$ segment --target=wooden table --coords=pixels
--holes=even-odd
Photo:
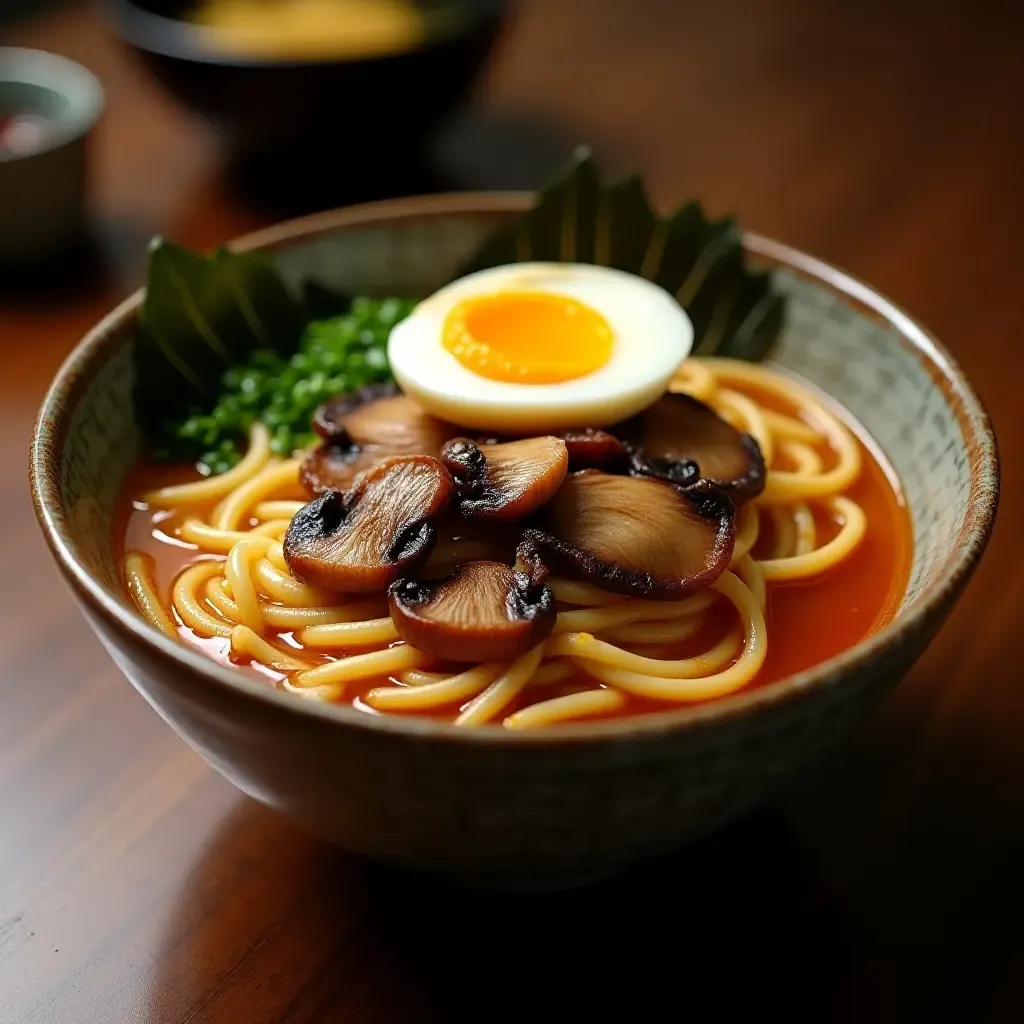
[[[49,376],[86,328],[140,279],[145,240],[155,230],[203,247],[265,222],[224,189],[217,140],[154,87],[108,39],[93,14],[77,8],[3,30],[3,40],[64,51],[97,71],[108,91],[109,111],[96,139],[94,204],[105,270],[82,282],[0,296],[0,470],[4,515],[0,633],[0,1023],[60,1024],[337,1021],[789,1019],[814,1020],[1019,1020],[1020,916],[1024,908],[1024,682],[1019,681],[1024,548],[1013,527],[1024,512],[1024,324],[1020,271],[1024,170],[1022,20],[1009,2],[820,4],[810,0],[717,0],[713,3],[536,1],[524,3],[485,83],[488,102],[542,113],[595,140],[614,163],[643,170],[659,202],[699,195],[710,208],[852,270],[919,315],[947,342],[989,405],[1000,433],[1005,479],[1001,524],[978,576],[950,623],[909,679],[849,743],[803,773],[765,811],[669,862],[602,888],[549,897],[506,899],[428,891],[315,841],[235,791],[171,733],[117,672],[72,605],[38,536],[23,478],[31,421]]]

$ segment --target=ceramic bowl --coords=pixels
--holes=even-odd
[[[84,224],[87,177],[87,136],[103,110],[103,91],[97,79],[83,67],[58,55],[36,50],[0,47],[0,117],[24,113],[42,119],[48,127],[40,146],[15,153],[0,150],[0,265],[42,260],[76,239]]]
[[[508,887],[561,886],[602,876],[684,844],[734,818],[770,792],[780,779],[843,735],[904,675],[945,620],[986,546],[996,510],[998,481],[995,441],[987,417],[967,382],[942,346],[890,302],[835,269],[774,242],[752,237],[746,243],[753,259],[776,270],[779,285],[790,297],[790,317],[774,359],[832,394],[871,432],[900,476],[912,510],[915,549],[909,586],[895,621],[864,642],[808,672],[711,703],[629,720],[573,724],[531,734],[492,729],[463,731],[439,722],[367,715],[351,708],[310,703],[271,689],[166,638],[137,615],[122,589],[112,543],[112,507],[124,474],[139,451],[139,432],[131,413],[133,334],[142,294],[132,296],[86,336],[61,369],[39,413],[31,454],[32,489],[38,516],[51,550],[89,621],[119,667],[173,729],[239,789],[352,851],[473,884]],[[312,274],[351,293],[426,293],[439,286],[488,231],[526,204],[519,195],[464,195],[389,201],[306,218],[247,238],[238,247],[271,251],[285,276],[297,282]]]
[[[262,189],[285,194],[300,189],[335,197],[348,181],[349,194],[361,195],[376,178],[394,179],[398,167],[413,160],[437,126],[455,110],[468,93],[490,53],[504,16],[505,0],[462,0],[469,19],[464,27],[450,35],[430,40],[414,50],[388,55],[339,59],[268,59],[216,49],[202,29],[183,19],[183,13],[197,5],[186,0],[106,0],[104,6],[112,29],[150,71],[178,100],[225,132],[235,156],[242,157],[250,175],[258,174]],[[345,157],[332,156],[332,145],[338,137]],[[421,8],[437,7],[431,0],[416,0]]]

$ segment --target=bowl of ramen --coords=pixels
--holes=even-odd
[[[41,409],[31,453],[32,490],[42,530],[85,615],[123,672],[178,734],[240,789],[351,851],[480,886],[541,887],[580,883],[659,855],[721,826],[770,793],[780,779],[845,734],[910,667],[950,612],[984,549],[995,515],[999,482],[994,437],[982,406],[946,351],[914,321],[868,287],[802,253],[706,219],[696,204],[665,220],[652,215],[634,182],[604,189],[587,161],[542,196],[474,194],[385,201],[289,222],[206,257],[160,242],[151,251],[149,283],[90,332],[61,369]]]
[[[268,159],[302,142],[303,152],[278,161],[295,178],[303,161],[322,163],[338,133],[348,140],[345,157],[333,168],[336,176],[368,162],[385,168],[390,160],[404,159],[462,99],[485,62],[499,27],[505,4],[500,0],[135,0],[110,0],[107,9],[112,28],[180,101],[221,128],[240,151]]]

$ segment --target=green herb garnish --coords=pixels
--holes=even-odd
[[[198,407],[192,414],[165,427],[161,457],[197,461],[208,473],[217,474],[233,466],[240,459],[251,422],[259,418],[270,430],[272,451],[286,456],[314,442],[310,427],[314,410],[329,397],[391,379],[386,356],[387,340],[392,327],[411,312],[413,300],[356,298],[347,314],[309,323],[295,352],[287,358],[270,348],[258,348],[221,375],[219,396],[209,412]]]

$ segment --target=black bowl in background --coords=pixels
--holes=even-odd
[[[190,5],[182,0],[107,0],[108,19],[117,35],[134,50],[158,80],[183,104],[217,126],[226,136],[243,182],[262,192],[288,194],[294,207],[317,208],[328,203],[380,197],[427,184],[417,179],[423,147],[437,129],[459,106],[486,62],[500,28],[506,4],[500,0],[461,0],[471,15],[463,31],[426,42],[420,49],[373,58],[305,61],[250,58],[210,49],[201,29],[179,18]]]

